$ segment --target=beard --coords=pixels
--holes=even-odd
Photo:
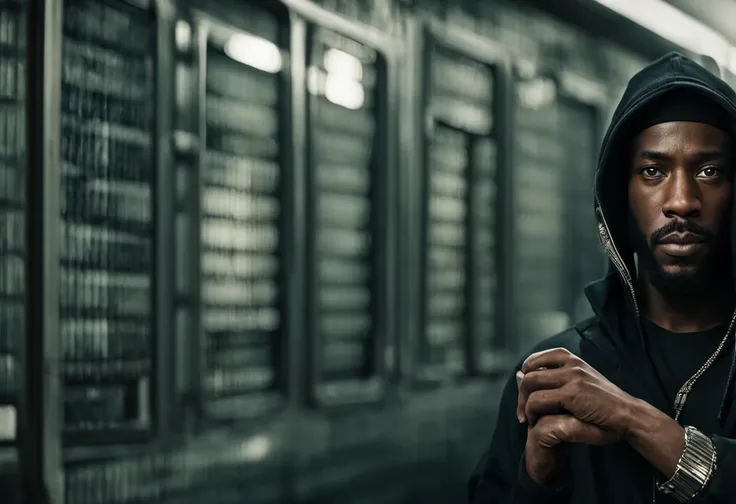
[[[730,254],[730,245],[720,237],[727,236],[727,229],[722,230],[717,234],[690,221],[672,221],[654,232],[648,239],[629,211],[629,237],[633,252],[637,254],[639,272],[644,275],[661,294],[679,297],[693,297],[700,296],[710,289],[725,287],[732,282]],[[676,272],[666,271],[656,258],[654,250],[660,240],[672,232],[684,233],[689,232],[703,236],[708,245],[709,253],[706,257],[694,258],[686,257],[677,261],[684,266],[692,266]]]

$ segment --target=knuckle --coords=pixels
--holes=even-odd
[[[583,367],[579,366],[575,366],[570,369],[570,381],[578,387],[582,388],[587,381],[589,376],[588,371]]]
[[[585,364],[583,360],[579,357],[569,352],[568,351],[567,360],[567,364],[571,366],[580,367],[581,367]]]
[[[587,370],[583,367],[578,364],[580,363],[575,363],[575,365],[571,368],[571,372],[575,378],[583,378],[587,376]]]
[[[558,347],[553,350],[553,354],[557,357],[566,358],[570,355],[572,355],[568,350],[562,347]]]

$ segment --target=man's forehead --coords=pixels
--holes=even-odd
[[[733,136],[718,128],[709,124],[692,121],[670,121],[651,126],[640,132],[634,139],[632,143],[632,149],[636,155],[647,155],[653,152],[660,152],[664,154],[675,151],[695,155],[724,155],[733,151]]]

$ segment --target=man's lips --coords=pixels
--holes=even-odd
[[[692,233],[672,233],[659,240],[659,245],[670,244],[686,245],[688,244],[701,243],[705,242],[705,238],[703,236]]]
[[[658,242],[658,246],[665,254],[676,257],[687,257],[693,255],[705,246],[706,241],[703,236],[692,233],[671,233]]]

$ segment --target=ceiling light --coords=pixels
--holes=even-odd
[[[708,26],[691,16],[661,0],[595,0],[599,3],[677,45],[693,53],[711,56],[720,66],[728,66],[731,71],[735,70],[734,66],[729,64],[731,48],[727,39]]]

